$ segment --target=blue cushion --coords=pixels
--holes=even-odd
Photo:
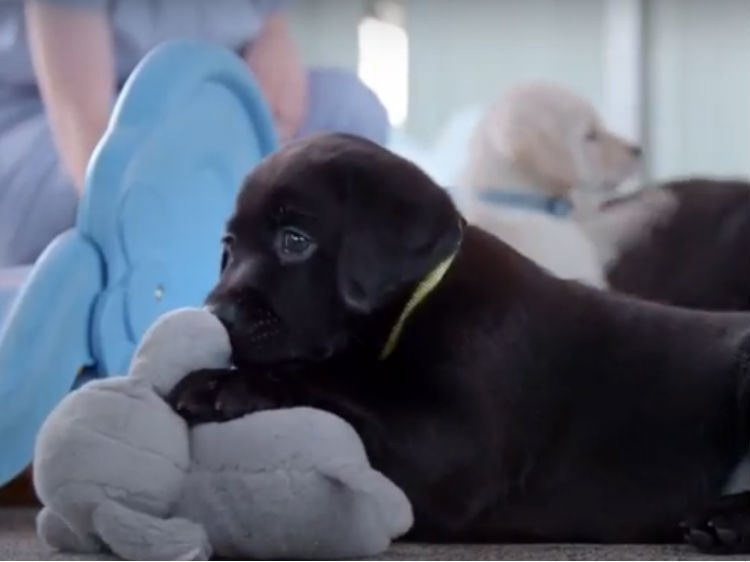
[[[17,294],[21,289],[30,273],[31,267],[27,266],[19,266],[0,269],[0,327],[2,326],[3,320],[7,315],[13,302]]]
[[[81,377],[99,377],[125,373],[136,345],[146,328],[162,313],[178,307],[200,305],[218,276],[221,235],[243,177],[277,145],[272,122],[256,84],[239,58],[224,49],[197,41],[181,41],[162,45],[145,58],[124,86],[106,134],[93,155],[75,227],[57,238],[35,264],[6,317],[0,340],[0,485],[29,463],[37,430],[48,413]]]

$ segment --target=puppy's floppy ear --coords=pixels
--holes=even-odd
[[[545,190],[550,195],[566,195],[581,183],[581,178],[577,167],[575,149],[581,148],[570,146],[562,131],[552,130],[546,131],[538,127],[528,128],[527,132],[516,144],[514,148],[514,163],[524,176],[533,181],[539,188]]]
[[[441,262],[456,251],[461,239],[462,221],[447,193],[414,166],[404,161],[398,163],[390,170],[362,181],[352,178],[347,183],[344,207],[345,213],[337,275],[339,293],[349,309],[361,313],[368,313],[386,304],[394,294],[419,281]]]

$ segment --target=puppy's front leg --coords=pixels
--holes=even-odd
[[[280,408],[295,405],[301,401],[293,385],[279,383],[261,375],[251,375],[232,369],[207,369],[196,371],[183,378],[167,397],[168,402],[189,424],[195,424],[230,420],[256,411]]]

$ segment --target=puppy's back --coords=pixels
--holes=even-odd
[[[699,179],[691,179],[669,183],[661,188],[675,201],[667,216],[654,218],[659,222],[649,233],[644,233],[614,261],[607,271],[607,280],[613,289],[656,301],[683,306],[719,310],[750,310],[750,183],[743,181],[730,181]],[[614,205],[638,207],[642,198],[636,197]]]

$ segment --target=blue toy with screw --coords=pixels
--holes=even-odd
[[[121,93],[107,131],[92,158],[75,226],[55,239],[31,269],[0,276],[13,279],[18,288],[0,287],[6,310],[0,317],[0,486],[30,463],[36,435],[44,419],[68,392],[86,380],[125,373],[138,342],[156,318],[175,308],[200,305],[218,275],[221,234],[243,176],[276,146],[274,129],[260,91],[235,54],[203,42],[181,41],[161,45],[140,63]]]

